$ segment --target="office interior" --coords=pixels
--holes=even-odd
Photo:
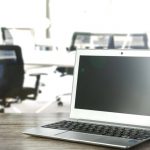
[[[22,101],[18,100],[10,104],[10,107],[5,107],[5,113],[47,113],[56,111],[59,112],[69,112],[70,108],[73,77],[73,71],[75,60],[75,54],[78,49],[82,49],[84,50],[89,49],[106,50],[110,49],[145,50],[149,50],[150,44],[150,23],[148,14],[150,13],[149,4],[150,4],[149,0],[137,0],[139,1],[131,0],[87,0],[42,0],[21,0],[23,1],[15,0],[12,1],[8,0],[0,0],[0,26],[1,30],[0,45],[18,45],[21,49],[24,62],[25,76],[23,86],[34,87],[36,79],[29,74],[42,73],[40,80],[39,87],[40,92],[35,100],[26,99]],[[14,101],[14,98],[8,98],[8,101]]]

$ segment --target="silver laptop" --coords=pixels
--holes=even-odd
[[[144,142],[150,139],[150,51],[142,50],[81,50],[77,50],[75,67],[74,70],[74,76],[72,97],[70,117],[68,120],[64,120],[54,123],[26,130],[22,133],[37,136],[72,141],[107,146],[126,149]]]

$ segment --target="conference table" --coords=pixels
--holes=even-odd
[[[117,150],[114,148],[112,148],[100,146],[91,145],[80,143],[71,142],[58,140],[44,138],[27,135],[22,133],[24,130],[32,127],[44,125],[50,123],[64,119],[68,119],[69,115],[68,113],[61,113],[35,114],[29,114],[31,113],[23,114],[11,114],[7,113],[5,114],[0,114],[0,150],[85,150],[83,149],[90,150]],[[150,141],[147,142],[142,144],[138,146],[131,149],[129,150],[149,150],[150,148]]]
[[[76,51],[71,52],[63,51],[62,52],[56,51],[50,51],[46,52],[40,51],[30,51],[32,52],[23,54],[24,61],[25,65],[29,65],[48,67],[48,66],[52,66],[69,67],[74,67],[75,61],[75,57]]]

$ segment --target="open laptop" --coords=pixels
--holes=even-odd
[[[41,126],[26,130],[22,133],[37,136],[58,139],[79,142],[113,147],[122,148],[129,148],[139,144],[150,139],[150,51],[142,50],[77,50],[75,67],[74,70],[74,76],[71,107],[70,118],[67,120],[63,120],[59,122]]]

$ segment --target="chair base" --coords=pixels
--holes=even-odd
[[[58,97],[60,96],[56,97],[57,105],[59,106],[63,106],[63,102],[62,102],[60,97]]]
[[[0,108],[0,113],[4,113],[4,108]]]

